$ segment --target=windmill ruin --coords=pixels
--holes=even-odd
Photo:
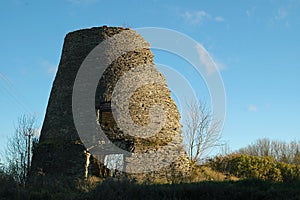
[[[95,119],[99,124],[109,140],[115,145],[120,148],[134,154],[139,154],[151,152],[155,155],[160,155],[155,153],[172,141],[174,141],[173,146],[176,150],[179,156],[174,162],[167,164],[160,169],[147,173],[131,173],[119,172],[120,176],[126,175],[127,178],[152,181],[158,178],[163,179],[171,175],[180,176],[186,176],[189,172],[189,161],[182,146],[182,137],[180,119],[180,114],[167,86],[164,76],[155,68],[153,61],[153,56],[149,46],[146,48],[138,49],[126,53],[114,60],[104,72],[98,83],[95,98]],[[82,63],[89,53],[99,44],[108,38],[125,31],[129,31],[136,35],[134,42],[146,42],[143,38],[130,29],[118,27],[110,27],[105,26],[95,28],[79,30],[67,34],[65,38],[61,58],[50,96],[38,146],[35,150],[33,155],[31,172],[32,176],[40,176],[67,177],[74,180],[93,176],[104,178],[112,174],[107,162],[108,155],[94,155],[89,153],[80,138],[74,124],[72,109],[72,95],[74,82],[79,69]],[[113,90],[119,79],[135,68],[140,65],[144,66],[143,73],[139,73],[138,77],[132,77],[133,79],[147,79],[149,74],[163,80],[164,84],[150,84],[144,85],[136,90],[130,98],[129,107],[129,111],[132,121],[140,126],[146,126],[149,122],[149,112],[152,106],[157,104],[161,105],[166,114],[166,120],[164,125],[159,132],[152,136],[145,138],[135,137],[124,132],[118,125],[111,110]],[[133,162],[130,157],[124,157],[121,161],[124,168],[129,167],[125,163]],[[163,156],[156,156],[149,158],[159,163],[165,162]],[[142,160],[141,163],[134,163],[130,166],[142,167]],[[173,151],[165,151],[166,156],[170,156]]]

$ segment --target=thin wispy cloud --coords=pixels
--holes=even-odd
[[[219,16],[215,17],[215,21],[219,22],[223,22],[225,20],[223,19],[225,18]]]
[[[198,10],[200,11],[186,11],[181,15],[185,20],[186,21],[191,24],[201,24],[205,21],[207,20],[211,20],[219,22],[223,22],[224,20],[224,18],[220,16],[213,16],[208,13],[207,12],[203,10]]]
[[[251,14],[250,10],[246,10],[246,14],[249,18],[251,15]]]
[[[45,68],[47,73],[51,75],[55,75],[57,71],[57,65],[54,64],[49,62],[50,61],[44,60],[42,60],[41,63],[41,65]]]
[[[226,69],[226,65],[223,63],[222,63],[219,61],[215,59],[214,58],[214,62],[219,72],[220,71],[225,70]]]
[[[75,4],[87,4],[97,2],[97,0],[66,0],[70,3]]]
[[[221,70],[225,68],[225,65],[219,62],[214,61],[207,51],[201,46],[200,45],[196,45],[196,49],[198,53],[200,61],[202,62],[205,67],[208,74],[211,74]]]
[[[255,12],[256,8],[255,6],[254,6],[250,8],[245,11],[245,12],[248,17],[252,16]]]
[[[194,12],[188,11],[185,12],[182,16],[186,21],[190,23],[195,24],[203,23],[204,20],[208,18],[210,18],[210,17],[206,12],[201,10],[201,11]]]
[[[279,25],[281,24],[288,28],[289,27],[290,27],[289,13],[289,9],[287,8],[279,8],[276,12],[274,16],[272,17],[270,21],[271,21],[271,24],[275,25]]]
[[[285,2],[280,4],[281,5],[276,4],[274,5],[276,9],[274,10],[273,15],[270,20],[272,25],[283,25],[288,28],[294,23],[297,19],[294,18],[295,14],[299,12],[300,2],[299,0],[286,0]]]
[[[247,108],[248,111],[251,112],[257,112],[258,111],[258,107],[255,105],[249,105]]]
[[[286,18],[287,18],[288,14],[287,10],[286,10],[282,8],[280,9],[278,9],[277,13],[274,18],[276,20],[282,20]]]
[[[50,74],[55,75],[57,71],[57,67],[55,66],[51,66],[53,67],[49,67],[47,70],[48,74]]]

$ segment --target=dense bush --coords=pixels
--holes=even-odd
[[[277,167],[281,172],[283,182],[292,182],[298,180],[300,180],[300,165],[290,164],[285,163],[283,162],[279,162],[277,165]]]
[[[289,182],[297,180],[300,180],[300,167],[299,165],[283,163],[284,162],[276,162],[273,157],[267,157],[251,156],[244,154],[232,154],[225,156],[218,156],[208,162],[209,166],[216,170],[224,173],[228,173],[241,178],[251,178],[272,181],[279,182],[283,181],[284,182]]]

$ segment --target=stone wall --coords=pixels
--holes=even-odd
[[[164,163],[165,156],[169,156],[175,153],[180,154],[176,161],[152,173],[132,174],[127,174],[127,177],[145,180],[153,180],[159,178],[171,176],[173,172],[176,175],[187,175],[189,171],[189,162],[181,144],[182,140],[180,117],[177,107],[171,96],[163,75],[156,69],[153,63],[153,56],[149,48],[145,48],[129,52],[116,59],[112,63],[105,71],[99,82],[97,89],[95,103],[95,109],[101,111],[101,104],[111,104],[113,90],[120,78],[127,74],[138,66],[142,66],[142,73],[138,72],[136,76],[130,77],[127,81],[134,81],[140,79],[147,79],[150,75],[162,80],[163,84],[147,84],[137,89],[130,98],[129,107],[130,116],[134,123],[140,126],[146,126],[149,122],[149,112],[152,106],[159,104],[164,109],[166,118],[165,124],[159,132],[153,136],[145,138],[134,137],[120,129],[112,117],[113,115],[106,110],[103,114],[100,123],[102,128],[110,140],[119,147],[134,154],[152,152],[152,159]],[[86,163],[87,154],[86,150],[79,137],[74,125],[72,113],[72,95],[73,85],[79,68],[81,64],[90,51],[105,39],[128,29],[117,27],[105,27],[101,27],[81,30],[69,33],[65,39],[61,58],[58,70],[52,89],[45,118],[42,129],[39,144],[34,153],[32,163],[32,175],[35,176],[38,174],[43,175],[64,176],[73,179],[85,177],[87,168]],[[107,176],[108,174],[103,163],[105,154],[97,159],[91,155],[91,163],[89,175]],[[128,157],[125,159],[126,167],[142,167],[143,161],[139,163]],[[172,146],[169,151],[165,151],[164,156],[155,156],[167,144],[173,141]],[[135,42],[145,42],[141,36],[135,38]],[[116,107],[122,104],[116,102]],[[154,116],[158,119],[162,116]]]

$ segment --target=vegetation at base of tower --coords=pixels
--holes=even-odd
[[[95,186],[82,188],[84,183],[81,183],[80,188],[72,189],[69,185],[59,182],[47,179],[41,180],[38,185],[32,185],[24,188],[8,177],[2,174],[0,176],[0,199],[7,199],[11,200],[18,199],[26,200],[43,199],[55,200],[58,199],[75,200],[104,199],[108,200],[113,199],[247,199],[299,199],[300,195],[300,182],[298,181],[288,183],[263,181],[258,179],[248,179],[236,181],[205,181],[194,183],[168,184],[154,184],[148,185],[135,183],[131,181],[120,181],[109,178]]]
[[[278,141],[272,141],[268,139],[260,139],[244,148],[232,153],[227,153],[222,155],[218,155],[200,162],[195,160],[190,169],[190,175],[185,177],[174,177],[170,175],[165,177],[153,180],[131,180],[124,177],[121,180],[114,177],[109,177],[105,179],[91,176],[86,180],[80,179],[76,182],[65,177],[56,177],[42,176],[31,179],[27,179],[27,161],[25,158],[28,152],[26,144],[26,135],[30,134],[28,126],[17,126],[16,134],[10,142],[9,145],[16,145],[23,141],[23,146],[16,151],[11,152],[5,156],[11,156],[9,160],[0,159],[0,199],[71,199],[69,200],[90,199],[300,199],[300,172],[299,157],[300,147],[299,142],[293,141],[289,143]],[[59,145],[46,141],[43,143],[39,144],[39,148],[47,148],[48,145]],[[13,166],[20,163],[23,164],[18,168]],[[12,173],[14,169],[19,169],[18,173]],[[80,145],[80,141],[74,141]],[[13,157],[13,152],[17,154]],[[25,179],[22,178],[26,175]]]
[[[119,180],[113,177],[102,180],[91,179],[85,180],[80,180],[75,184],[66,179],[63,183],[60,179],[46,177],[41,177],[37,180],[33,180],[31,184],[24,185],[17,182],[11,175],[6,173],[4,167],[0,168],[0,199],[79,199],[163,199],[299,199],[300,195],[300,165],[292,164],[281,162],[277,162],[273,157],[262,157],[236,153],[222,156],[217,156],[208,160],[202,165],[193,165],[191,169],[191,173],[190,177],[186,177],[177,183],[137,183],[136,181],[125,179]]]

